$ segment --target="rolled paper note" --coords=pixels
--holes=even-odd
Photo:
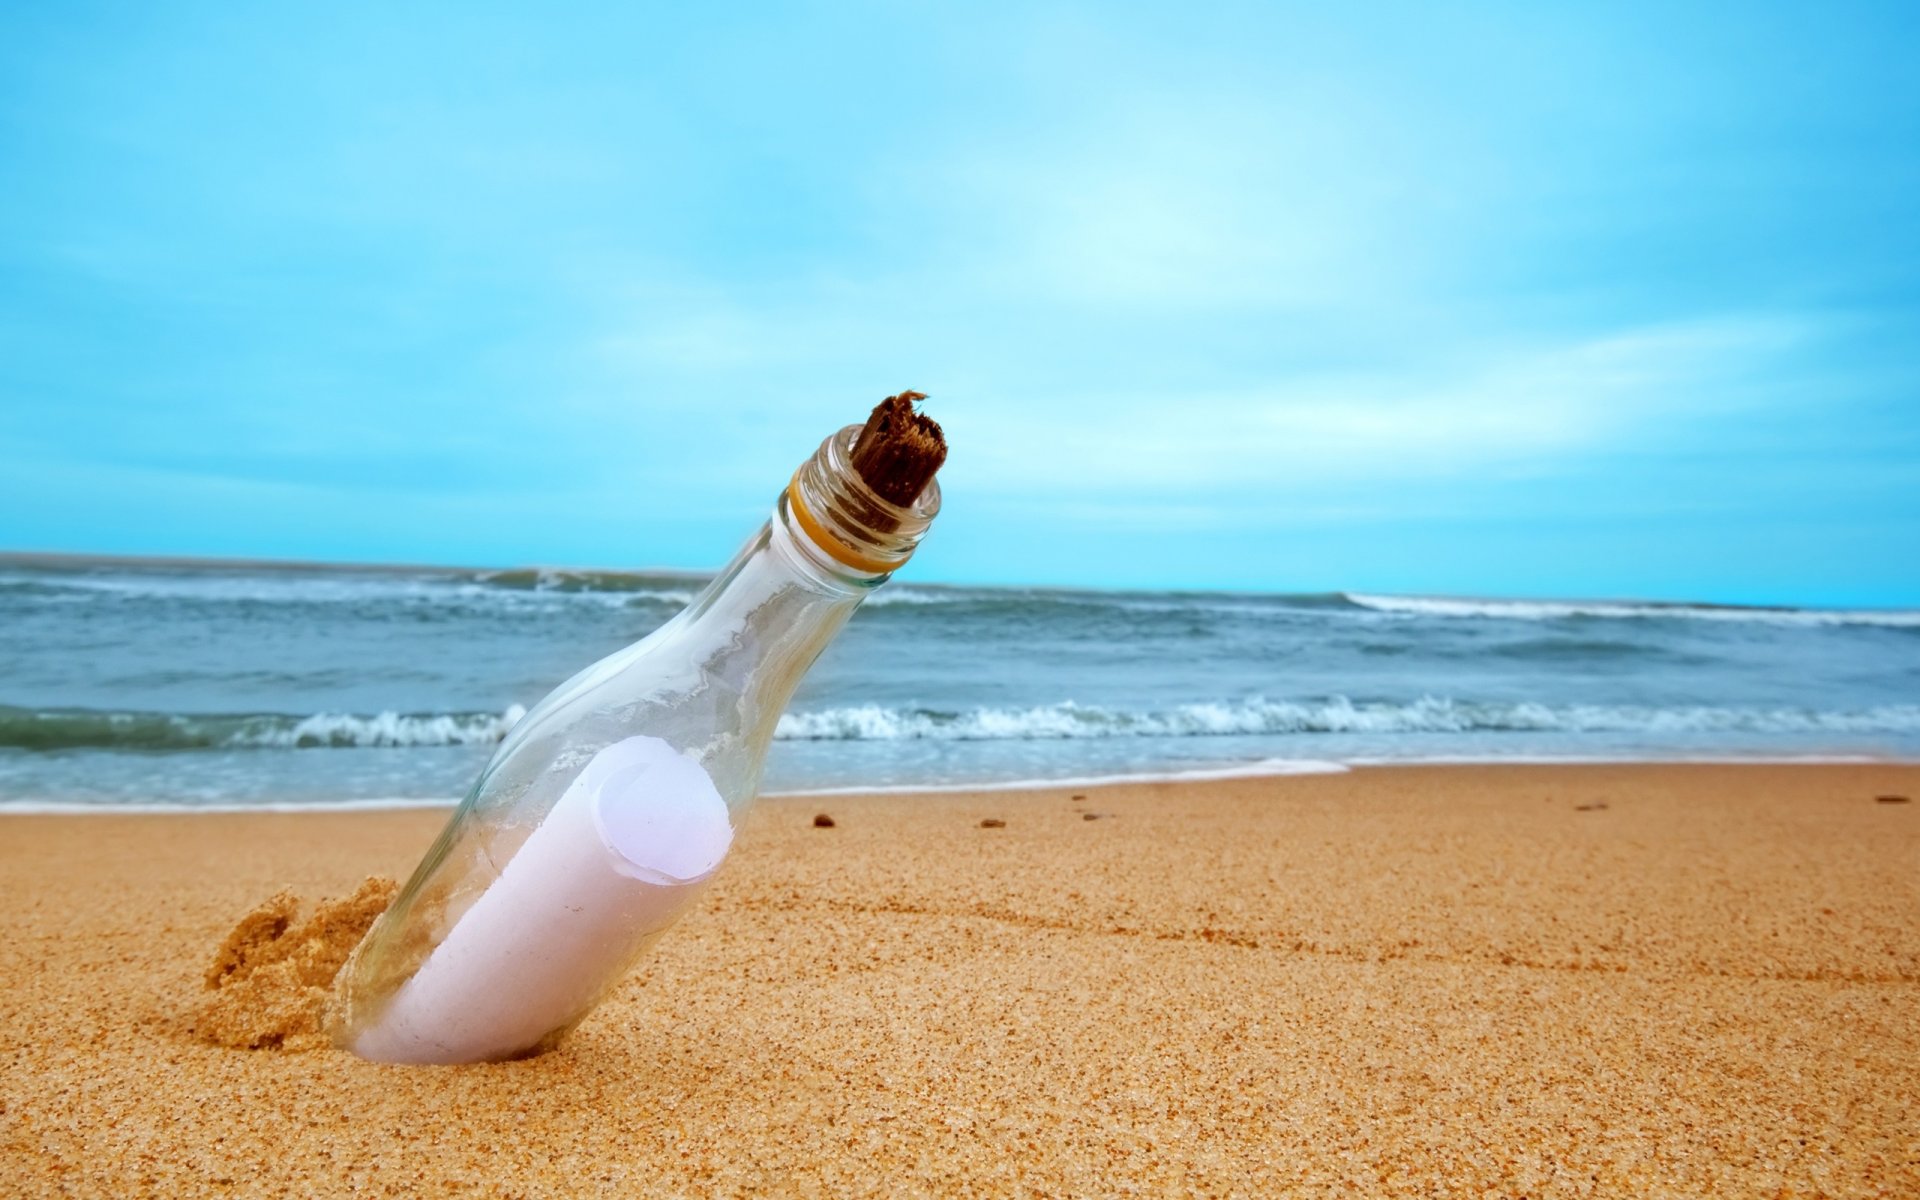
[[[733,833],[726,806],[703,766],[657,737],[635,736],[605,747],[589,762],[499,875],[353,1043],[355,1053],[380,1062],[451,1063],[501,1059],[522,1053],[584,1013],[627,962],[642,938],[669,924],[728,853]]]

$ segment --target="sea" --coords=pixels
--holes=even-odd
[[[946,586],[894,581],[870,598],[809,675],[780,724],[763,781],[767,792],[830,792],[1341,770],[1353,764],[1589,760],[1920,760],[1920,613],[1603,601]],[[688,602],[705,581],[682,573],[210,564],[26,557],[0,560],[0,809],[368,807],[447,802],[461,797],[505,733],[547,691],[585,665],[648,633]]]

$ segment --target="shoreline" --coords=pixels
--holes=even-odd
[[[958,796],[1171,784],[1193,784],[1401,770],[1566,767],[1787,767],[1802,766],[1920,768],[1920,759],[1850,754],[1759,754],[1755,755],[1700,755],[1670,758],[1587,755],[1490,756],[1446,755],[1409,759],[1358,758],[1349,760],[1267,759],[1252,763],[1179,771],[976,782],[837,787],[763,792],[753,803],[781,800]],[[424,798],[394,797],[311,801],[201,804],[159,801],[134,804],[0,800],[0,816],[104,816],[341,813],[452,809],[461,802],[459,797]]]
[[[1913,1194],[1920,1191],[1920,1030],[1907,1018],[1920,994],[1920,765],[1653,765],[1375,768],[1325,775],[911,796],[767,797],[747,816],[732,859],[692,911],[556,1051],[519,1062],[448,1068],[379,1067],[338,1051],[246,1052],[205,1045],[186,1026],[212,952],[237,918],[283,886],[314,900],[409,871],[445,821],[442,810],[214,814],[192,822],[136,816],[21,816],[0,842],[0,1024],[12,1069],[0,1074],[0,1173],[19,1194],[396,1195],[452,1190],[500,1194],[1111,1194],[1119,1192],[1362,1194]]]

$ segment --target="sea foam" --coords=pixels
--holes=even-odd
[[[1353,604],[1369,610],[1413,616],[1541,621],[1580,618],[1617,619],[1675,619],[1810,626],[1879,626],[1920,629],[1920,611],[1767,608],[1599,601],[1551,601],[1381,596],[1347,593],[1346,598]]]

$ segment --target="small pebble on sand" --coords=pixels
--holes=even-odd
[[[831,828],[835,826],[836,822],[830,815],[823,813],[819,813],[813,819],[813,826],[819,828]]]
[[[1003,819],[997,818],[985,818],[980,821],[980,828],[1004,828],[1006,823]]]
[[[1902,804],[1909,803],[1909,799],[1906,795],[1890,794],[1884,794],[1876,797],[1876,802],[1883,804]]]

